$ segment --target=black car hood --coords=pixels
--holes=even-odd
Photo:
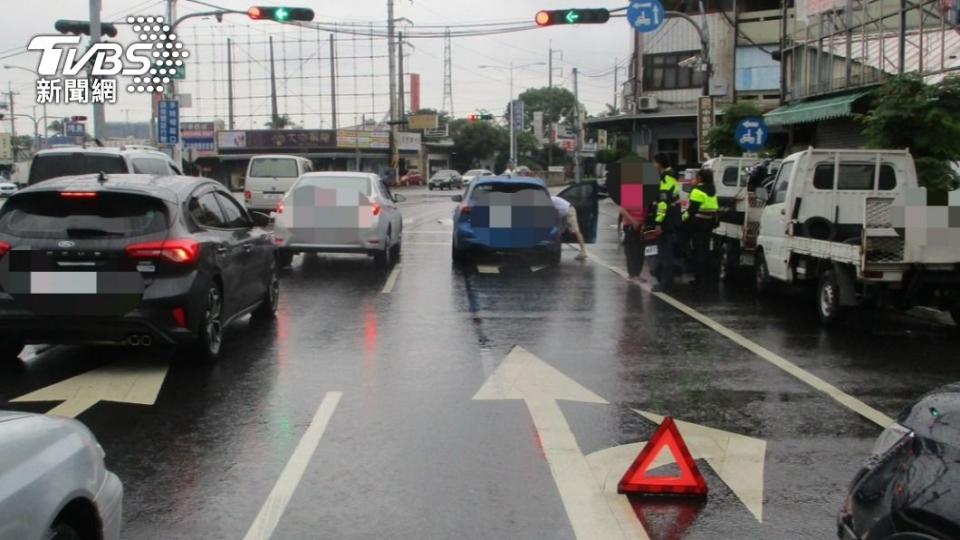
[[[958,448],[960,448],[960,383],[952,383],[926,394],[911,406],[902,411],[898,417],[898,422],[914,432],[919,437]]]

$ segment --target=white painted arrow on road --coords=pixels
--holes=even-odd
[[[147,405],[154,405],[169,368],[169,363],[136,363],[124,362],[107,365],[81,374],[11,400],[17,402],[64,401],[46,414],[74,418],[100,401],[107,401]]]
[[[582,386],[521,347],[516,346],[490,376],[474,396],[473,400],[524,400],[528,408],[541,441],[542,447],[576,537],[580,539],[648,538],[636,518],[631,529],[622,529],[620,521],[615,515],[574,436],[557,402],[561,400],[600,404],[609,404],[604,399]]]

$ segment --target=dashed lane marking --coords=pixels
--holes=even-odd
[[[244,538],[248,540],[266,540],[271,537],[292,496],[303,476],[309,463],[342,396],[342,392],[327,392],[309,426],[297,446]]]
[[[482,274],[500,274],[500,267],[496,266],[488,265],[482,265],[478,264],[476,267],[478,272]]]
[[[613,266],[590,253],[589,258],[600,265],[619,275],[632,284],[638,286],[682,312],[794,377],[813,388],[825,394],[845,407],[883,427],[890,425],[895,420],[841,390],[817,376],[803,369],[779,355],[690,307],[669,295],[661,292],[653,292],[649,285],[631,280],[627,272],[622,268]]]
[[[400,272],[400,264],[397,264],[392,270],[382,290],[382,294],[390,294],[394,287]]]

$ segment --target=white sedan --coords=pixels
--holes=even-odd
[[[473,169],[469,170],[462,175],[462,180],[463,186],[467,186],[475,179],[480,177],[489,176],[495,176],[493,172],[485,169]]]
[[[115,540],[120,537],[123,490],[120,480],[105,468],[103,451],[90,431],[81,423],[73,420],[27,413],[0,411],[0,540],[59,540],[85,538]]]
[[[11,182],[0,182],[0,197],[8,197],[17,192],[18,187],[15,183]]]

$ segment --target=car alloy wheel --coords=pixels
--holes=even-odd
[[[222,313],[222,295],[218,284],[211,284],[206,294],[206,298],[201,325],[198,331],[198,340],[194,349],[196,354],[200,359],[210,361],[217,359],[221,349],[223,336]]]
[[[271,274],[271,279],[265,297],[259,307],[254,311],[253,315],[262,318],[272,318],[276,313],[278,308],[280,292],[280,285],[276,270],[275,268]]]
[[[840,304],[839,284],[834,270],[827,270],[821,276],[818,284],[817,299],[818,314],[822,324],[829,327],[839,321],[843,313],[843,308]]]

